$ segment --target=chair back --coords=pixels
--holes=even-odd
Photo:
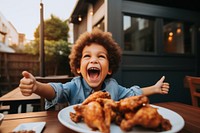
[[[199,102],[198,104],[200,97],[200,77],[190,76],[186,76],[185,78],[188,83],[188,87],[190,90],[191,98],[193,107],[194,106],[200,107],[199,106]]]
[[[71,81],[71,79],[74,77],[70,77],[67,75],[60,75],[58,76],[51,76],[41,77],[37,76],[35,77],[37,81],[44,83],[54,82],[58,82],[65,83]]]

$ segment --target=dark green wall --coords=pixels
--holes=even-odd
[[[133,85],[138,85],[143,87],[155,84],[159,80],[162,75],[166,75],[166,81],[170,83],[171,88],[168,95],[156,95],[150,96],[151,103],[160,102],[175,101],[179,101],[184,103],[191,104],[191,100],[188,88],[184,88],[184,77],[187,75],[191,75],[200,76],[200,61],[199,57],[200,45],[199,32],[198,30],[194,37],[194,54],[190,55],[168,55],[162,53],[162,40],[156,40],[157,42],[156,47],[158,48],[156,53],[148,55],[142,54],[143,55],[138,54],[123,52],[123,60],[120,68],[118,73],[113,76],[115,77],[120,84],[124,86],[129,87]],[[187,10],[180,9],[167,7],[158,6],[135,2],[129,1],[117,0],[108,0],[108,10],[107,21],[108,27],[107,31],[112,32],[114,38],[119,44],[123,49],[123,17],[122,19],[123,13],[127,13],[143,15],[168,18],[172,19],[176,19],[193,22],[199,24],[200,22],[200,13]],[[155,32],[160,35],[159,30]]]

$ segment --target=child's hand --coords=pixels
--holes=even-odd
[[[155,89],[155,91],[159,94],[168,94],[169,90],[170,86],[169,88],[170,85],[168,84],[170,83],[164,82],[165,76],[161,76],[163,77],[154,85]]]
[[[19,87],[21,91],[21,93],[25,96],[30,96],[34,91],[35,93],[36,87],[37,89],[36,84],[36,80],[34,76],[30,73],[26,71],[23,71],[22,74],[24,76],[20,81]]]

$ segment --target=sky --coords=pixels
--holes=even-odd
[[[26,39],[31,40],[35,39],[34,38],[34,34],[35,30],[38,26],[40,23],[40,2],[42,1],[42,2],[44,6],[44,20],[49,19],[51,14],[52,14],[58,17],[62,20],[65,20],[69,18],[72,12],[77,1],[78,0],[4,0],[0,0],[0,11],[6,19],[12,23],[12,24],[16,29],[18,33],[23,33],[26,35]]]

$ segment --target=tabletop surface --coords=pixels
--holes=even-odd
[[[58,111],[44,111],[42,112],[34,112],[15,114],[11,114],[5,115],[5,118],[1,125],[0,129],[0,133],[8,133],[10,132],[20,124],[22,123],[31,122],[46,122],[46,124],[44,128],[42,133],[65,133],[63,132],[72,133],[76,133],[76,132],[64,126],[59,122],[58,117]],[[167,102],[165,103],[159,103],[155,104],[155,105],[170,109],[176,112],[180,115],[182,116],[185,121],[185,125],[183,129],[179,132],[181,133],[200,132],[200,108],[184,104],[175,102]]]
[[[163,108],[166,108],[172,110],[182,116],[185,122],[185,125],[182,131],[184,133],[184,132],[189,133],[193,133],[200,132],[200,108],[198,107],[193,106],[181,103],[175,102],[167,102],[165,103],[159,103],[154,105],[165,107]]]
[[[18,88],[15,88],[15,89],[0,97],[0,104],[5,105],[11,106],[9,107],[11,108],[7,111],[11,114],[12,113],[18,113],[18,109],[20,105],[22,105],[21,110],[21,112],[26,112],[27,108],[27,104],[35,104],[34,109],[37,110],[43,106],[41,102],[41,97],[38,95],[33,93],[31,96],[26,96],[22,95],[21,90],[20,92],[20,88],[16,87]]]
[[[76,132],[62,125],[59,121],[57,117],[58,113],[58,111],[44,111],[42,112],[32,112],[28,113],[12,114],[6,115],[4,120],[1,125],[0,129],[0,133],[8,133],[14,130],[19,124],[31,122],[46,122],[46,124],[42,132],[43,133],[65,133],[63,132],[72,133],[76,133]]]
[[[19,100],[17,101],[24,100],[37,100],[41,98],[40,96],[34,93],[30,96],[26,96],[22,95],[22,94],[19,88],[17,86],[17,88],[0,97],[0,102],[7,101],[15,101]]]

